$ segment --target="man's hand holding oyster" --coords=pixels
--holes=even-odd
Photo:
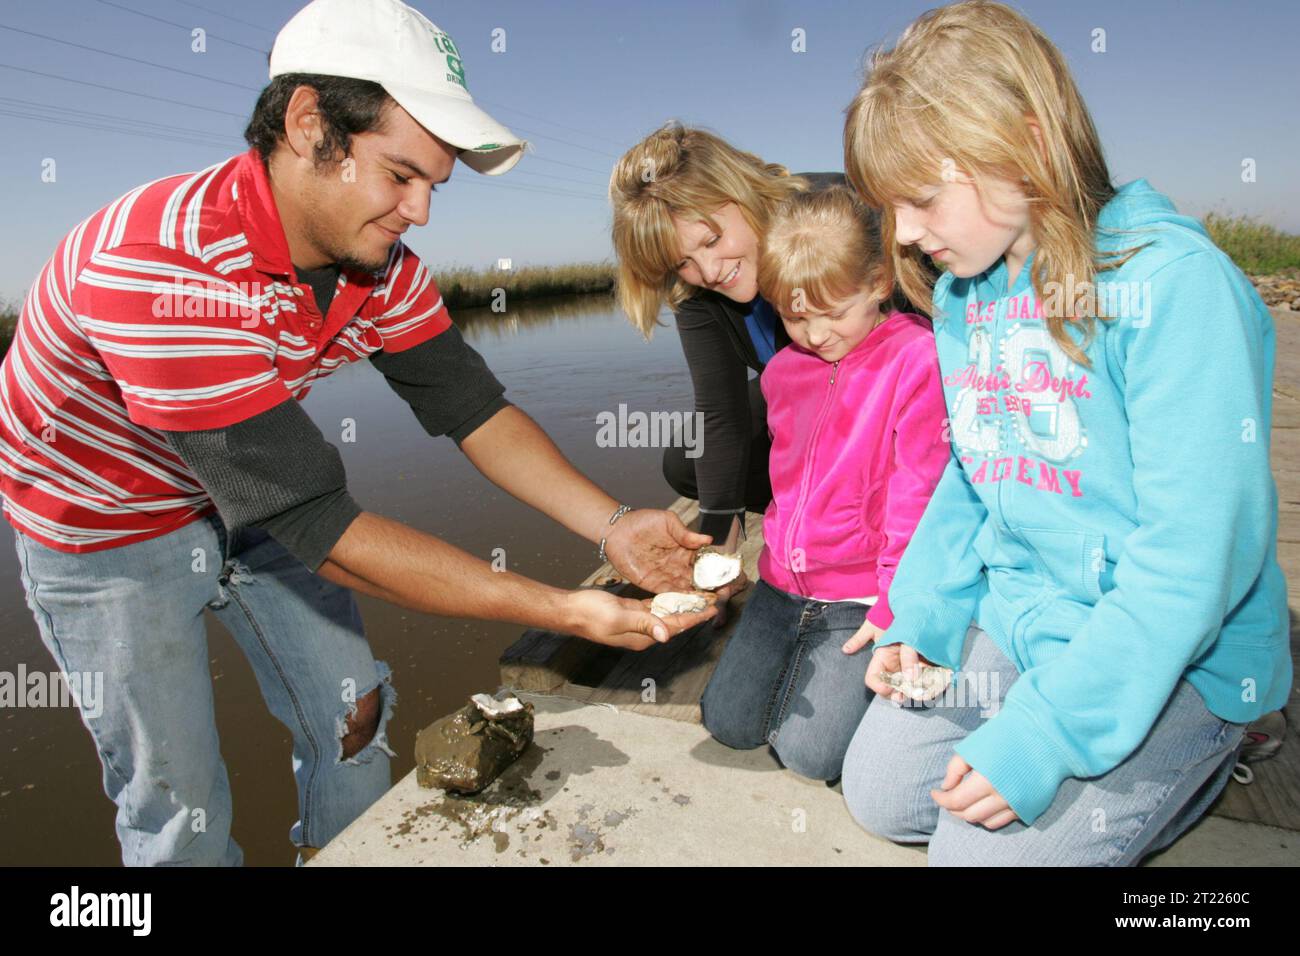
[[[657,596],[640,602],[593,590],[577,592],[573,598],[584,606],[585,629],[573,632],[597,642],[642,650],[656,641],[662,642],[709,619],[723,618],[727,600],[747,585],[738,555],[724,554],[708,547],[711,537],[690,531],[675,513],[666,510],[640,509],[621,514],[606,536],[605,554],[616,570],[632,584]]]

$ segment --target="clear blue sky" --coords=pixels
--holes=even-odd
[[[618,2],[419,2],[415,5],[454,37],[463,54],[470,91],[478,101],[537,147],[509,175],[488,180],[461,166],[435,197],[430,225],[407,235],[413,249],[433,265],[482,265],[508,255],[520,264],[607,258],[611,253],[605,186],[616,155],[670,117],[710,127],[737,145],[798,170],[841,169],[842,111],[858,87],[863,52],[871,45],[894,37],[928,2],[779,3],[766,0]],[[299,0],[57,0],[33,4],[5,0],[0,12],[0,185],[0,299],[22,295],[61,236],[80,219],[140,182],[210,164],[242,149],[241,128],[266,77],[266,57],[275,32],[300,5]],[[1117,183],[1144,176],[1193,215],[1214,209],[1251,214],[1300,233],[1300,79],[1295,52],[1300,10],[1294,2],[1113,0],[1084,4],[1027,0],[1020,5],[1065,52],[1099,127]],[[191,51],[192,27],[208,31],[206,53]],[[791,53],[791,30],[806,30],[807,53]],[[494,28],[505,29],[506,52],[494,54],[490,47]],[[1092,30],[1106,29],[1106,53],[1091,52]],[[1241,182],[1241,161],[1256,160],[1257,182]],[[41,182],[42,160],[56,160],[56,182]],[[190,104],[160,102],[101,87],[107,86]]]

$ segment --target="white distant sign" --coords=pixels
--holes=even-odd
[[[512,268],[512,259],[508,258],[499,258],[497,262],[497,268],[501,271],[510,271]]]

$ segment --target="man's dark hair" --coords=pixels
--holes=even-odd
[[[264,163],[268,161],[276,146],[285,136],[285,114],[295,88],[306,85],[317,92],[324,137],[314,150],[316,166],[331,165],[350,155],[351,135],[377,130],[382,124],[385,109],[393,100],[380,84],[365,80],[317,74],[296,73],[277,76],[262,90],[244,134],[247,143],[259,151]]]

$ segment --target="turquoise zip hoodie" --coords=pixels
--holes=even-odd
[[[1285,583],[1277,558],[1278,500],[1268,460],[1275,342],[1271,315],[1246,277],[1192,218],[1180,215],[1167,198],[1140,179],[1121,188],[1100,213],[1095,243],[1102,252],[1141,247],[1121,268],[1099,274],[1094,294],[1110,321],[1096,323],[1087,369],[1069,360],[1048,332],[1030,280],[1032,255],[1009,290],[1004,260],[976,278],[941,277],[935,289],[935,337],[951,428],[952,457],[897,569],[890,596],[895,620],[878,644],[906,643],[931,660],[957,670],[973,618],[1021,673],[997,712],[956,746],[957,753],[990,781],[1024,823],[1031,824],[1049,807],[1062,780],[1103,775],[1125,760],[1146,737],[1182,677],[1194,685],[1213,714],[1243,723],[1284,705],[1292,682]],[[1082,329],[1067,322],[1073,341],[1083,345]]]

